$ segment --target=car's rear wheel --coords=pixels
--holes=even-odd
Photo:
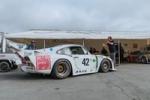
[[[141,59],[141,63],[143,63],[143,64],[147,63],[146,57],[142,57]]]
[[[109,60],[105,59],[104,59],[101,64],[99,70],[101,72],[105,73],[109,71],[111,67],[111,64]]]
[[[57,61],[56,62],[53,67],[52,74],[51,74],[53,78],[56,78],[61,79],[65,78],[69,76],[71,72],[71,65],[69,61],[67,60],[62,59]]]
[[[9,62],[5,61],[1,61],[0,64],[0,72],[7,72],[11,70]]]

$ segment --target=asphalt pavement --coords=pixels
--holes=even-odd
[[[17,70],[17,71],[10,72],[4,73],[0,73],[0,100],[150,100],[150,64],[123,64],[119,66],[118,66],[116,72],[102,73],[91,74],[73,77],[71,77],[64,79],[59,80],[55,79],[51,79],[49,76],[41,75],[30,75]]]

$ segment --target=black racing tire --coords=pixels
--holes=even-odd
[[[110,69],[111,68],[111,64],[109,60],[108,59],[104,59],[101,63],[99,70],[99,72],[107,73]]]
[[[10,65],[11,64],[7,61],[1,61],[0,64],[0,72],[7,72],[11,70]]]
[[[69,61],[64,59],[59,59],[61,60],[57,60],[54,65],[52,71],[51,76],[52,78],[63,79],[69,76],[70,75],[72,70],[71,65]]]
[[[141,63],[144,64],[148,63],[147,62],[146,57],[143,56],[141,59]]]

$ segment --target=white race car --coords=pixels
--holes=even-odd
[[[25,50],[18,52],[19,55],[22,59],[23,64],[20,66],[22,71],[29,73],[35,73],[50,74],[52,77],[61,79],[64,78],[68,77],[70,75],[74,75],[72,76],[78,75],[92,73],[103,72],[105,73],[111,70],[115,70],[113,61],[108,57],[100,55],[94,55],[89,52],[86,48],[81,45],[69,44],[65,44],[67,45],[60,45],[48,48],[41,49],[35,50]]]

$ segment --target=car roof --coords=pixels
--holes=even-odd
[[[45,48],[34,50],[32,51],[39,51],[37,50],[42,51],[44,50],[44,52],[48,52],[46,51],[51,52],[55,53],[54,52],[56,53],[58,50],[65,48],[73,46],[82,47],[84,47],[82,45],[74,44],[65,44],[61,45],[57,45],[52,47]],[[26,51],[28,51],[27,49]],[[31,51],[30,49],[29,51]]]
[[[73,46],[77,46],[84,47],[82,45],[74,44],[65,44],[61,45],[57,45],[50,48],[52,48],[56,50],[56,49],[60,49]]]

